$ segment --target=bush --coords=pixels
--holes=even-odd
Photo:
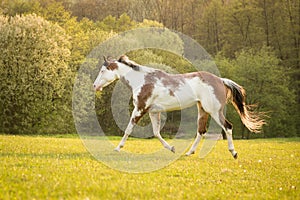
[[[6,133],[39,133],[43,132],[52,133],[63,132],[72,128],[70,104],[72,74],[68,67],[68,63],[70,55],[70,45],[68,37],[64,30],[60,26],[51,23],[35,15],[8,17],[0,16],[0,88],[1,92],[0,97],[0,106],[1,110],[0,117],[1,122],[0,127],[0,131]]]

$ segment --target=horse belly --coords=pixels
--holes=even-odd
[[[156,91],[156,97],[153,101],[151,107],[151,111],[154,112],[171,111],[176,110],[180,110],[195,105],[197,101],[197,99],[194,93],[191,88],[181,87],[181,88],[175,91],[174,91],[164,88],[161,89]]]

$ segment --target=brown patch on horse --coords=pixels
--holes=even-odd
[[[122,55],[118,60],[118,62],[122,63],[130,67],[134,70],[139,71],[140,65],[136,63],[133,61],[129,60],[129,59],[126,55]]]
[[[195,72],[184,74],[183,75],[184,78],[192,79],[193,78],[198,77],[202,80],[201,81],[213,87],[214,91],[214,93],[219,102],[222,104],[226,103],[227,98],[227,94],[228,92],[222,80],[218,77],[213,74],[207,72],[201,71],[199,72]]]
[[[118,65],[115,63],[110,63],[107,67],[107,69],[112,71],[118,69]]]
[[[147,112],[149,108],[145,107],[147,106],[146,103],[149,98],[150,98],[153,92],[154,86],[157,81],[156,77],[151,73],[145,76],[145,82],[143,86],[142,85],[141,90],[137,97],[137,106],[139,111],[143,114],[143,112]]]
[[[158,79],[162,77],[164,72],[158,71],[158,70],[156,71],[145,75],[145,82],[143,86],[142,85],[141,90],[137,97],[137,107],[138,109],[141,113],[141,115],[144,115],[149,109],[146,104],[147,100],[151,97],[154,89],[154,85],[155,85]],[[137,118],[132,120],[135,120],[133,121],[137,123],[138,121],[142,116],[138,116],[140,117],[135,117]],[[170,93],[172,93],[171,90]]]
[[[183,82],[184,84],[184,77],[183,77],[180,75],[171,75],[159,70],[156,71],[152,73],[150,73],[158,79],[162,81],[162,83],[165,87],[169,89],[169,92],[170,96],[175,96],[175,91],[178,90],[178,89]]]
[[[209,116],[209,114],[205,112],[201,104],[201,102],[199,102],[197,103],[198,111],[198,133],[201,135],[205,134],[207,131],[207,123]]]
[[[206,127],[209,116],[209,115],[210,114],[206,113],[198,119],[198,133],[201,135],[205,134],[207,131],[207,127]]]
[[[173,75],[174,76],[170,75],[166,77],[162,77],[162,83],[166,86],[171,88],[175,90],[179,88],[180,84],[183,83],[183,80],[181,76]]]
[[[171,96],[175,96],[174,91],[173,92],[170,88],[169,91],[169,95]]]
[[[145,83],[142,87],[140,92],[138,96],[137,97],[137,105],[138,111],[142,112],[140,114],[140,115],[132,119],[132,123],[136,124],[142,118],[144,114],[148,112],[149,108],[150,107],[145,107],[147,106],[146,104],[147,100],[151,97],[154,87],[154,83]]]
[[[203,72],[201,72],[198,73],[199,75],[199,77],[203,82],[208,84],[213,87],[214,91],[214,93],[216,97],[219,101],[221,104],[225,104],[227,99],[227,91],[225,86],[224,85],[223,81],[218,77],[210,73],[201,71]]]
[[[137,116],[134,118],[133,118],[131,122],[134,124],[137,124],[140,119],[148,112],[149,108],[142,110],[139,116]]]
[[[138,102],[138,110],[141,111],[146,109],[146,104],[147,100],[151,97],[154,87],[154,84],[152,83],[147,83],[143,85],[139,94],[137,98]]]
[[[125,55],[124,55],[120,56],[120,58],[118,60],[118,62],[121,62],[125,60],[128,60],[128,57]]]

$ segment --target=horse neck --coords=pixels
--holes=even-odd
[[[121,63],[118,63],[118,66],[117,73],[119,77],[120,78],[124,78],[126,77],[128,73],[132,73],[130,72],[134,70],[133,69]]]
[[[134,70],[130,67],[123,64],[120,64],[118,70],[118,72],[119,78],[133,89],[134,89],[141,86],[142,85],[144,81],[145,73],[144,71],[138,71]]]

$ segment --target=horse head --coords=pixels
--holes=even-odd
[[[102,91],[102,89],[110,84],[119,78],[117,71],[119,66],[118,65],[117,61],[109,57],[107,59],[104,55],[104,63],[101,65],[99,73],[93,85],[95,90],[98,91]],[[99,60],[99,63],[103,61],[101,60]]]

